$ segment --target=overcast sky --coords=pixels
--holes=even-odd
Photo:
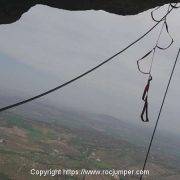
[[[37,5],[24,14],[19,21],[9,25],[0,25],[0,75],[1,89],[15,90],[21,94],[36,95],[73,77],[82,73],[123,48],[136,39],[150,28],[154,23],[151,19],[150,14],[150,10],[135,16],[120,16],[101,11],[81,11],[73,12],[51,8],[46,6]],[[136,64],[136,60],[141,57],[153,47],[157,37],[160,27],[159,25],[153,32],[139,43],[95,72],[67,87],[45,98],[54,102],[59,106],[67,106],[88,111],[109,114],[117,117],[122,120],[134,122],[144,126],[140,120],[139,115],[143,104],[141,98],[147,77],[138,72]],[[174,61],[180,42],[180,25],[179,21],[180,17],[180,10],[175,10],[168,18],[168,22],[171,33],[175,40],[174,44],[170,49],[165,52],[158,51],[153,68],[153,80],[150,92],[150,119],[153,124],[163,96],[164,89],[167,83],[167,79]],[[180,89],[179,79],[180,75],[180,63],[178,63],[175,75],[173,79],[161,120],[160,127],[167,129],[180,130],[179,111]],[[164,44],[168,44],[168,36],[164,33],[160,43]],[[164,10],[163,8],[156,14],[157,18],[162,16]]]

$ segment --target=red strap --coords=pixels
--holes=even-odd
[[[149,82],[145,87],[142,98],[143,101],[144,99],[144,102],[149,89],[149,84],[150,86]]]
[[[144,122],[149,122],[148,113],[148,105],[147,96],[146,98],[143,109],[141,115],[141,120]],[[144,115],[146,115],[145,117],[144,119]]]
[[[144,105],[141,115],[141,120],[144,122],[149,122],[148,113],[148,93],[150,85],[151,79],[152,81],[152,76],[150,75],[146,86],[145,87],[142,98],[143,102],[144,100]]]

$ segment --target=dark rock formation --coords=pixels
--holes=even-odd
[[[27,11],[33,6],[37,4],[43,4],[62,9],[73,10],[90,10],[88,9],[103,10],[113,13],[123,15],[131,15],[136,14],[145,10],[161,5],[171,2],[180,2],[180,0],[0,0],[0,24],[4,24],[11,23],[19,19],[23,13]]]

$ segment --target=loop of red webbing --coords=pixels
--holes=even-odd
[[[149,72],[143,72],[145,71],[141,70],[140,65],[140,61],[144,60],[147,57],[153,52],[155,52],[155,48],[154,48],[147,53],[140,59],[137,61],[138,69],[141,73],[146,74],[150,75],[149,76],[147,83],[144,89],[144,91],[142,97],[143,102],[144,100],[144,105],[143,109],[141,113],[141,120],[144,122],[149,122],[148,111],[148,93],[150,85],[151,79],[152,81],[151,68],[150,68]]]
[[[169,36],[171,40],[171,42],[169,43],[170,44],[165,47],[162,47],[157,44],[157,46],[156,46],[158,49],[165,50],[169,48],[170,46],[171,48],[171,46],[174,42],[174,40],[171,35],[169,31],[169,29],[168,25],[166,21],[164,21],[166,31]]]
[[[170,7],[173,9],[178,7],[174,7],[174,6],[170,4],[168,8],[168,10],[166,14],[162,20],[162,18],[158,20],[154,17],[154,12],[161,8],[163,6],[159,6],[157,7],[152,11],[151,12],[151,17],[153,21],[158,22],[165,20],[166,20],[166,16],[168,15],[170,11]]]
[[[152,12],[151,10],[151,17],[153,21],[158,22],[162,21],[164,19],[160,18],[158,21],[154,16],[154,12],[161,8],[161,6],[156,7]],[[168,11],[164,17],[166,18],[166,16],[169,12],[169,9]]]
[[[150,73],[148,81],[144,89],[143,95],[142,98],[143,102],[144,100],[144,105],[143,109],[141,113],[141,120],[144,122],[149,122],[148,111],[148,93],[150,85],[151,80],[152,82],[152,77]]]
[[[159,20],[155,19],[154,16],[154,12],[159,9],[160,9],[161,6],[159,6],[155,8],[151,13],[151,18],[154,20],[152,21],[159,22],[161,21],[161,19]]]
[[[137,66],[139,71],[143,74],[150,74],[150,72],[146,72],[142,70],[141,71],[140,62],[147,57],[153,52],[155,51],[155,48],[154,48],[147,53],[141,58],[138,60],[137,61]]]

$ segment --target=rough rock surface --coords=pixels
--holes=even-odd
[[[33,6],[37,4],[42,4],[62,9],[73,10],[88,10],[92,9],[97,10],[105,10],[105,11],[121,15],[132,15],[147,10],[151,8],[171,2],[180,2],[180,0],[0,0],[0,24],[4,24],[11,23],[17,20],[21,17],[21,15],[27,11]]]

